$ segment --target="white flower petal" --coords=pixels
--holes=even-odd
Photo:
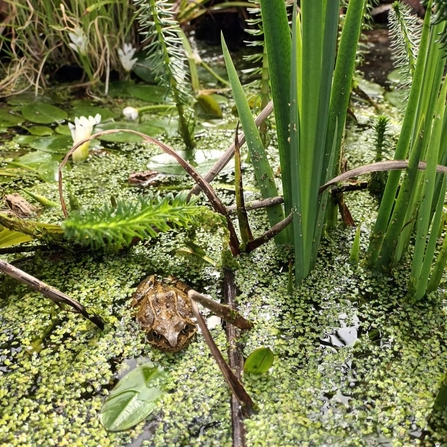
[[[139,112],[136,108],[128,106],[129,107],[124,108],[123,110],[123,114],[127,119],[131,120],[135,120],[138,118]]]

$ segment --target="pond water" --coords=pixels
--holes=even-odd
[[[95,446],[231,446],[230,393],[200,333],[187,349],[175,354],[162,353],[146,343],[129,303],[137,284],[149,274],[172,275],[218,300],[222,297],[222,270],[178,250],[189,244],[191,233],[176,230],[119,252],[75,250],[45,250],[4,256],[16,266],[59,289],[101,316],[107,324],[103,332],[78,315],[60,310],[40,294],[3,276],[0,286],[0,405],[0,443],[5,446],[70,445]],[[406,301],[407,268],[406,264],[388,277],[348,262],[355,229],[341,227],[325,236],[316,267],[300,287],[288,293],[288,251],[271,242],[248,255],[240,255],[235,273],[239,291],[237,301],[241,313],[255,323],[254,329],[241,336],[244,356],[263,345],[271,348],[276,358],[268,374],[243,376],[243,383],[258,409],[245,423],[247,446],[442,446],[447,438],[446,412],[433,409],[447,361],[447,328],[445,290],[441,288],[422,302],[413,305]],[[64,184],[87,209],[110,201],[110,197],[131,201],[149,192],[128,185],[129,174],[145,170],[158,149],[141,143],[114,144],[101,143],[105,150],[93,152],[88,161],[65,171]],[[143,356],[168,372],[167,392],[163,395],[154,414],[127,432],[107,432],[100,424],[98,416],[104,400],[119,378],[121,367]],[[351,167],[374,160],[374,110],[357,99],[354,107],[358,123],[350,122],[345,153]],[[377,204],[365,191],[346,194],[345,200],[356,223],[361,225],[361,259],[365,252]],[[233,131],[226,121],[202,130],[197,140],[198,149],[223,149],[233,142]],[[58,202],[57,184],[23,176],[1,183],[5,192],[15,192],[24,188]],[[219,263],[224,239],[221,233],[197,227],[194,239],[211,259]],[[231,172],[218,178],[218,193],[226,205],[234,203]],[[259,235],[269,227],[263,210],[249,213],[253,231]],[[63,219],[59,208],[39,209],[38,220],[58,223]],[[258,198],[250,167],[244,164],[248,200]],[[220,351],[226,352],[226,336],[221,325],[211,330]],[[24,148],[13,142],[4,147],[4,159],[21,154]],[[178,148],[182,143],[166,131],[160,132],[160,138]],[[394,138],[400,126],[392,121],[390,139]],[[118,116],[121,102],[107,105]],[[225,116],[230,116],[231,103],[222,105]],[[375,100],[385,108],[380,90]],[[149,122],[157,117],[148,115],[143,121]]]

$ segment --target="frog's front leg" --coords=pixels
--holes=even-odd
[[[133,298],[131,304],[132,307],[139,305],[140,301],[148,295],[153,290],[156,283],[156,280],[155,275],[151,275],[142,281],[138,286],[132,297]]]

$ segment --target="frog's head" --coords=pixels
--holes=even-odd
[[[147,340],[153,345],[164,351],[175,352],[179,351],[187,346],[191,342],[192,338],[196,332],[196,325],[191,321],[177,316],[173,316],[169,319],[160,319],[153,325],[152,330],[147,332]]]

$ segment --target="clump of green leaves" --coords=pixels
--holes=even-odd
[[[119,201],[115,204],[107,204],[95,210],[73,212],[63,224],[65,235],[67,239],[95,249],[102,247],[117,249],[128,246],[132,243],[134,239],[141,240],[156,237],[159,232],[166,232],[176,227],[188,227],[196,223],[204,211],[203,207],[197,206],[194,201],[187,202],[186,195],[181,193],[175,196],[171,194],[162,198],[158,196],[142,197],[136,202]]]

